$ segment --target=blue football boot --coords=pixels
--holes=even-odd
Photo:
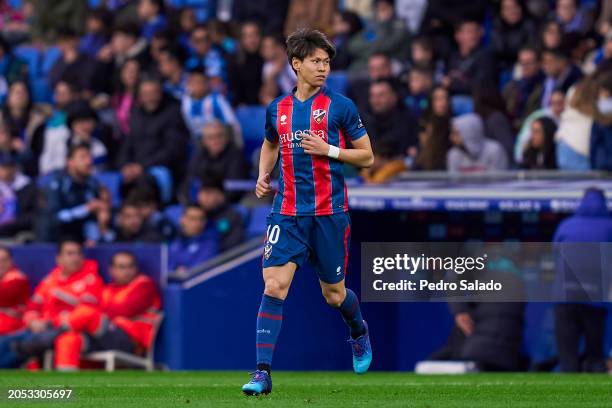
[[[372,360],[372,351],[369,336],[369,330],[367,324],[364,319],[364,324],[366,331],[363,335],[355,339],[350,338],[348,342],[351,346],[353,357],[353,368],[355,373],[359,374],[363,374],[367,372]]]
[[[242,391],[243,393],[250,396],[256,396],[264,394],[269,394],[272,390],[272,381],[270,376],[267,371],[263,370],[256,370],[255,372],[251,373],[252,377],[250,381],[242,386]]]

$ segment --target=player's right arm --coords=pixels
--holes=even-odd
[[[259,168],[259,174],[255,191],[257,197],[262,198],[271,193],[271,184],[270,175],[278,159],[279,150],[280,146],[279,141],[278,134],[271,117],[272,104],[267,109],[266,113],[265,132],[265,136],[260,155]]]

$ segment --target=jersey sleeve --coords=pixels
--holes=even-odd
[[[360,117],[356,107],[354,103],[347,99],[344,105],[343,114],[341,123],[341,127],[344,132],[351,140],[356,140],[367,134],[367,132]]]
[[[275,144],[278,143],[278,133],[274,123],[272,119],[273,104],[270,104],[266,109],[265,132],[265,138],[270,142]]]

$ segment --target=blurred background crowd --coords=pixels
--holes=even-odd
[[[244,216],[234,204],[245,199],[244,193],[226,190],[226,180],[255,178],[266,104],[279,95],[291,91],[297,81],[285,55],[284,38],[295,29],[306,26],[324,31],[339,50],[327,86],[355,100],[374,146],[376,161],[372,168],[359,172],[349,168],[346,173],[370,183],[384,182],[405,171],[492,172],[512,169],[580,171],[612,169],[612,1],[581,0],[469,0],[167,0],[0,0],[0,195],[1,199],[0,236],[48,242],[70,237],[92,245],[103,242],[168,242],[177,257],[173,267],[189,266],[245,240]]]

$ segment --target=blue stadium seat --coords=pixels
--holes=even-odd
[[[50,71],[53,66],[61,57],[61,52],[58,47],[48,47],[45,51],[42,57],[42,67],[41,67],[43,75],[47,75]]]
[[[457,116],[473,112],[473,101],[470,96],[462,95],[455,95],[451,99],[452,112],[454,116]]]
[[[27,62],[30,79],[34,79],[41,76],[41,53],[39,49],[35,47],[29,46],[18,46],[14,51],[15,55],[20,58]]]
[[[90,8],[97,8],[102,6],[103,4],[103,0],[88,0],[88,4]]]
[[[337,71],[332,73],[331,73],[327,79],[326,85],[332,90],[341,94],[345,94],[348,86],[348,78],[346,73],[342,71]]]
[[[11,8],[16,9],[20,9],[23,5],[23,0],[9,0],[9,4]]]
[[[252,238],[266,233],[266,220],[267,216],[270,212],[271,208],[270,206],[260,206],[252,208],[251,212],[250,221],[247,226],[246,231],[247,238]]]
[[[509,69],[508,70],[504,70],[500,73],[499,80],[499,87],[500,91],[502,91],[509,81],[510,82],[512,79],[512,71],[513,70]]]
[[[35,102],[41,102],[50,103],[52,102],[53,94],[49,81],[46,77],[39,77],[31,79],[31,87],[32,97]]]
[[[166,208],[165,207],[164,213],[173,224],[178,228],[180,228],[179,224],[180,218],[183,212],[183,206],[181,205],[173,205]]]
[[[235,204],[234,206],[233,204],[233,209],[241,215],[244,225],[248,225],[250,220],[250,208],[244,206],[240,204]]]
[[[111,197],[112,206],[115,208],[119,206],[121,203],[120,189],[121,185],[121,174],[118,172],[102,172],[94,175],[95,178],[105,187],[109,190]]]
[[[256,105],[252,106],[240,107],[236,109],[236,116],[241,126],[244,143],[244,151],[246,160],[250,163],[253,152],[260,147],[263,140],[266,110],[265,107]]]
[[[168,203],[172,198],[173,187],[173,183],[172,176],[170,172],[167,167],[161,166],[153,166],[148,171],[155,179],[159,188],[161,197],[163,203]]]

